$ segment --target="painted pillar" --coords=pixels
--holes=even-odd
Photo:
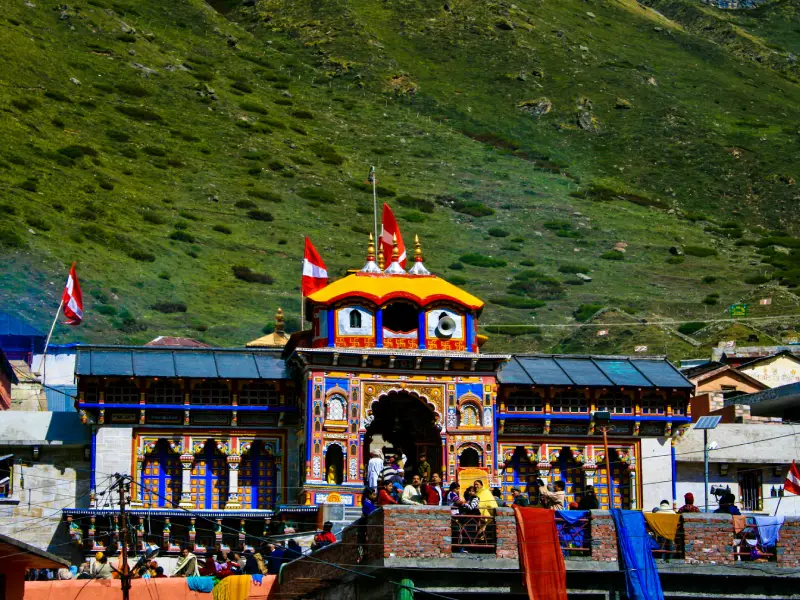
[[[376,341],[376,348],[383,348],[383,315],[382,308],[378,308],[375,313]]]
[[[238,480],[238,471],[241,460],[241,455],[232,454],[227,456],[227,462],[229,479],[228,486],[228,499],[225,506],[225,510],[236,509],[242,509],[240,498]]]
[[[182,468],[182,476],[181,499],[179,503],[179,508],[187,508],[194,509],[194,504],[191,492],[191,472],[194,461],[194,456],[189,453],[180,455],[180,460]]]
[[[332,308],[327,311],[327,346],[331,347],[335,346],[335,312]]]
[[[421,310],[418,316],[418,349],[426,349],[426,314],[424,310]]]
[[[672,480],[671,485],[672,493],[673,507],[675,507],[677,503],[677,465],[676,460],[675,441],[676,441],[673,437],[670,441],[671,453],[671,474]]]
[[[467,352],[476,352],[475,343],[474,318],[473,314],[469,313],[466,316],[466,330],[465,334],[466,344],[466,348]]]

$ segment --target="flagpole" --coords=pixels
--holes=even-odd
[[[64,302],[63,295],[53,321],[47,337],[41,361],[39,370],[43,376],[42,383],[45,383],[44,379],[45,369],[45,364],[46,356],[50,341],[59,315],[63,307]]]
[[[305,326],[304,307],[304,296],[302,292],[302,284],[301,287],[301,321],[300,330],[303,331]]]
[[[779,509],[783,496],[779,496],[779,500],[776,507],[775,512],[773,516],[777,516],[777,513]]]
[[[376,167],[372,166],[371,176],[373,188],[373,205],[374,227],[374,232],[376,243],[379,243],[377,221],[377,192],[376,188],[377,180],[375,172],[375,168]]]

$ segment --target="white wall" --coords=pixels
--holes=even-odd
[[[638,507],[645,510],[650,510],[665,499],[672,501],[672,483],[671,450],[670,441],[666,438],[643,438],[641,442],[641,468],[642,498]]]
[[[765,465],[787,465],[800,456],[800,426],[785,424],[720,424],[716,429],[708,431],[708,442],[718,442],[718,449],[711,451],[709,460],[713,462],[742,463],[761,463]],[[692,428],[676,442],[676,453],[679,462],[703,463],[703,432]]]
[[[98,429],[96,438],[95,457],[95,482],[97,492],[101,491],[108,487],[109,478],[115,473],[132,475],[133,464],[132,460],[133,456],[133,427],[125,426],[105,426]],[[98,496],[98,506],[102,499]]]
[[[68,386],[75,385],[75,375],[76,353],[75,347],[67,349],[57,349],[48,351],[44,366],[44,374],[41,369],[42,354],[35,354],[32,359],[32,371],[43,375],[44,379],[43,383],[52,386],[66,385]]]

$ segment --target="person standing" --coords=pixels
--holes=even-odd
[[[513,500],[512,504],[515,505],[525,507],[529,506],[530,502],[528,496],[522,492],[519,488],[513,487],[511,490]]]
[[[479,503],[479,508],[481,516],[492,516],[492,511],[498,507],[496,500],[489,489],[485,487],[482,480],[475,480],[474,487]]]
[[[367,466],[367,488],[377,489],[382,473],[384,465],[383,459],[381,453],[377,450],[370,451],[370,459]]]
[[[460,509],[464,502],[460,495],[460,484],[457,482],[452,482],[449,487],[446,500],[447,505],[451,507],[451,512],[454,516],[460,514]]]
[[[172,574],[173,576],[182,577],[198,576],[198,562],[196,556],[185,547],[182,551],[182,553],[177,562],[176,567]]]
[[[90,572],[93,579],[111,579],[113,575],[113,570],[106,556],[101,552],[97,552],[95,556],[95,561]]]
[[[586,487],[584,494],[581,498],[578,504],[578,508],[581,510],[595,510],[599,508],[599,502],[595,493],[593,486],[590,485]]]
[[[430,483],[423,483],[421,487],[421,494],[426,505],[435,505],[440,506],[444,504],[444,493],[441,484],[441,480],[438,473],[432,473]]]
[[[554,485],[554,491],[550,491],[542,480],[537,480],[539,487],[540,500],[545,507],[554,510],[565,510],[566,505],[565,482],[563,481],[556,481]]]
[[[404,488],[400,502],[401,504],[414,505],[423,505],[423,498],[420,489],[421,481],[419,475],[414,475],[410,484],[409,484]]]
[[[369,488],[363,493],[362,500],[362,515],[366,517],[376,510],[378,506],[377,494],[374,488]]]
[[[397,500],[393,497],[393,483],[390,481],[386,481],[383,486],[380,490],[378,496],[378,502],[379,506],[383,506],[391,504],[397,504]]]
[[[428,463],[426,453],[421,453],[419,458],[419,462],[417,466],[417,473],[421,478],[425,482],[431,481],[432,475],[432,469],[430,463]]]

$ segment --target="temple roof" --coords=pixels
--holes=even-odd
[[[693,389],[694,385],[681,374],[679,370],[664,358],[633,358],[625,356],[608,356],[516,355],[498,372],[498,381],[502,384],[535,385],[594,386],[604,387],[625,386],[645,388],[684,388]]]
[[[355,273],[338,280],[307,297],[313,303],[327,305],[346,298],[361,298],[381,305],[393,299],[404,299],[412,301],[423,307],[437,301],[449,301],[477,311],[482,309],[484,304],[480,299],[436,276],[395,275]]]
[[[123,376],[246,379],[289,379],[286,366],[278,353],[258,350],[226,349],[207,349],[172,347],[168,349],[161,347],[85,346],[78,348],[75,374],[79,376]]]

